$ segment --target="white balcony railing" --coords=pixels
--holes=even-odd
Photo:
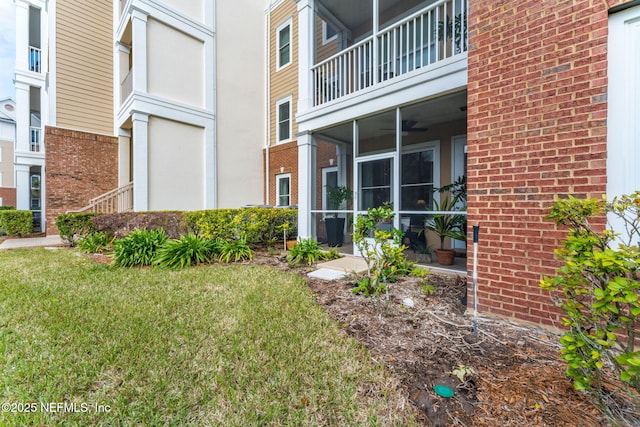
[[[91,212],[97,212],[106,214],[133,211],[133,181],[123,186],[110,191],[90,200],[88,205],[78,210],[66,212],[68,213]]]
[[[29,70],[33,72],[40,73],[41,71],[41,50],[38,48],[30,46],[29,49]]]
[[[132,75],[133,77],[132,69],[130,69],[128,73],[122,81],[121,84],[121,95],[120,102],[123,103],[131,93],[133,89],[133,84]]]
[[[30,127],[30,151],[33,152],[39,152],[42,150],[41,137],[41,128],[37,127]]]
[[[311,68],[314,99],[314,105],[320,105],[366,88],[386,81],[467,51],[467,22],[468,12],[466,0],[442,0],[428,6],[421,10],[315,65]]]

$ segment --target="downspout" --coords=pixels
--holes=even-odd
[[[266,46],[265,65],[266,71],[265,76],[266,80],[265,87],[265,99],[266,121],[266,139],[265,162],[265,204],[270,206],[270,151],[271,139],[270,126],[271,122],[270,97],[270,41],[271,29],[270,24],[271,4],[269,5],[266,12],[267,13],[266,38]]]

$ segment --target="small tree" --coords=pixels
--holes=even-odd
[[[542,289],[562,291],[564,298],[556,298],[557,303],[568,316],[562,320],[569,329],[561,338],[562,357],[568,364],[567,374],[573,379],[575,388],[589,393],[609,418],[620,424],[638,425],[640,418],[640,351],[634,351],[637,343],[636,334],[640,329],[640,252],[638,248],[640,216],[640,191],[628,196],[617,198],[609,203],[605,200],[579,200],[572,197],[556,201],[548,218],[569,228],[568,236],[562,247],[554,252],[564,263],[555,277],[542,279],[541,285]],[[592,223],[593,218],[604,218],[605,214],[624,225],[627,235],[619,235],[610,230],[599,231]],[[615,395],[627,398],[632,409],[618,410],[620,402],[614,402]],[[620,378],[622,386],[616,388],[605,378],[608,373]]]
[[[385,292],[387,304],[389,299],[388,283],[395,280],[397,276],[409,274],[413,268],[413,264],[407,261],[402,252],[407,248],[401,244],[403,235],[400,230],[393,228],[381,228],[381,224],[390,222],[395,215],[389,205],[376,208],[370,208],[366,215],[361,215],[356,218],[353,236],[355,244],[367,265],[367,271],[366,276],[362,278],[354,289],[354,293],[360,292],[366,296],[371,296],[375,305],[379,295]]]

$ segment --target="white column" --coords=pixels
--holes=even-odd
[[[29,4],[22,1],[16,0],[15,4],[16,24],[16,31],[15,36],[16,46],[15,44],[16,62],[15,66],[17,70],[28,70],[29,63],[28,59],[29,41]]]
[[[313,107],[313,89],[311,73],[311,68],[314,62],[314,19],[314,0],[298,0],[298,63],[298,77],[299,95],[297,112],[300,113],[308,110]]]
[[[312,237],[312,224],[310,210],[313,209],[314,194],[313,189],[315,170],[316,143],[310,132],[306,132],[298,135],[298,238],[308,238]]]
[[[29,152],[30,134],[29,136],[30,114],[30,87],[28,84],[20,82],[15,82],[16,98],[16,144],[15,146],[16,152]]]
[[[16,183],[15,181],[16,189],[16,208],[19,210],[30,210],[30,169],[29,165],[15,165],[15,175]]]
[[[132,66],[133,91],[147,92],[147,15],[138,10],[132,11],[132,49],[133,51]]]
[[[134,211],[139,212],[148,210],[148,186],[149,188],[148,178],[148,115],[140,113],[133,113],[132,117],[133,125],[133,171],[134,193]]]
[[[378,55],[379,49],[379,44],[377,35],[379,30],[379,0],[372,0],[373,13],[372,18],[372,22],[373,26],[372,30],[373,38],[373,68],[374,84],[379,83],[380,79],[380,69],[379,67],[380,59]]]

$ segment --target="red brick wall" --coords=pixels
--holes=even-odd
[[[559,311],[552,303],[549,295],[538,288],[542,275],[552,275],[558,265],[552,253],[565,233],[544,218],[555,198],[571,195],[578,197],[601,197],[606,187],[607,50],[608,2],[591,0],[564,2],[552,0],[470,0],[468,94],[468,225],[481,225],[478,261],[478,307],[481,312],[561,327]]]
[[[269,205],[277,205],[276,194],[276,175],[291,173],[291,204],[295,206],[298,202],[298,152],[297,141],[287,143],[273,146],[268,150],[269,160],[269,169],[267,173],[269,174]]]
[[[2,206],[11,206],[16,207],[16,189],[14,188],[4,187],[0,187],[0,198],[2,198]]]
[[[58,215],[86,206],[90,199],[116,188],[118,184],[118,145],[117,138],[113,137],[46,126],[45,131],[46,164],[45,173],[47,234],[56,234],[55,220]]]

